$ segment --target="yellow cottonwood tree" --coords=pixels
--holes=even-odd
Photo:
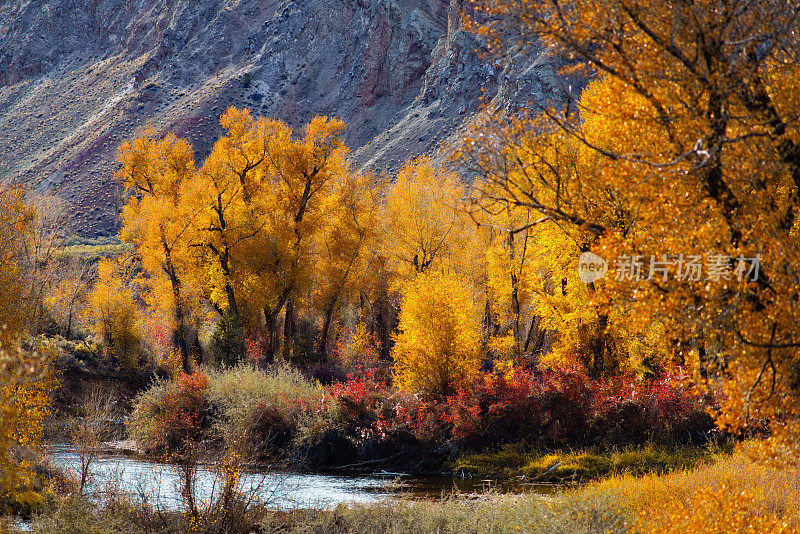
[[[539,337],[541,326],[539,318],[531,309],[533,293],[529,286],[530,278],[528,274],[532,267],[536,242],[531,239],[532,229],[527,227],[531,214],[525,210],[497,205],[495,210],[473,214],[477,223],[487,229],[486,243],[474,243],[485,250],[486,260],[487,324],[488,332],[493,338],[490,342],[494,353],[503,359],[517,360],[537,344],[533,337]]]
[[[193,293],[188,274],[194,267],[188,245],[188,232],[197,208],[187,205],[182,197],[183,187],[192,177],[195,171],[192,146],[170,134],[159,141],[152,130],[147,130],[138,137],[120,146],[119,160],[122,165],[116,176],[131,195],[123,210],[121,236],[123,240],[134,244],[149,278],[149,300],[153,308],[161,310],[165,320],[169,322],[173,331],[173,343],[180,353],[184,372],[191,373],[193,356],[191,352],[188,332],[193,313]]]
[[[89,312],[94,320],[95,333],[101,337],[106,355],[115,359],[123,372],[132,373],[137,370],[141,353],[141,336],[138,311],[132,293],[125,280],[125,267],[116,260],[101,260],[98,266],[98,275],[89,297]]]
[[[68,339],[71,337],[75,320],[84,313],[90,284],[89,277],[90,267],[89,263],[78,259],[74,259],[60,264],[58,278],[48,292],[45,303],[50,314],[59,325],[63,336]]]
[[[24,328],[25,290],[20,250],[28,229],[34,217],[34,213],[24,202],[22,190],[9,188],[0,192],[0,237],[4,245],[0,250],[0,285],[3,289],[3,297],[0,301],[0,342],[9,347],[12,341],[16,341]]]
[[[472,137],[467,137],[462,155],[468,167],[478,172],[481,177],[474,185],[477,193],[472,206],[478,218],[505,238],[493,240],[488,249],[489,287],[494,298],[504,297],[506,312],[517,319],[522,304],[529,303],[532,318],[524,343],[518,333],[515,338],[518,347],[530,346],[530,336],[549,330],[552,348],[542,361],[561,366],[581,365],[595,375],[628,371],[647,373],[669,364],[661,336],[661,321],[655,317],[646,329],[639,329],[639,321],[631,321],[625,299],[618,299],[612,307],[602,300],[595,284],[584,284],[578,278],[578,258],[598,241],[596,227],[600,225],[624,231],[633,219],[622,207],[618,196],[610,192],[595,156],[570,137],[540,121],[505,126],[492,122],[479,125],[481,144],[476,150]],[[504,304],[495,304],[501,311]]]
[[[318,355],[323,361],[327,358],[328,344],[334,315],[339,307],[352,300],[370,283],[371,271],[377,260],[373,252],[373,246],[378,238],[379,226],[380,189],[374,176],[357,173],[345,173],[335,182],[327,207],[323,209],[325,216],[324,227],[316,245],[314,285],[312,299],[316,308],[323,314]]]
[[[49,394],[53,387],[52,378],[50,374],[50,364],[47,359],[36,354],[24,354],[17,345],[0,343],[0,500],[8,499],[25,501],[35,499],[35,495],[25,491],[25,487],[29,485],[31,473],[27,464],[16,459],[13,453],[19,448],[38,444],[42,437],[42,424],[47,412],[49,401]]]
[[[49,392],[52,388],[49,365],[46,359],[36,354],[25,353],[20,348],[19,340],[24,334],[25,312],[28,308],[26,300],[24,263],[20,262],[24,240],[28,238],[35,215],[33,209],[24,201],[24,191],[13,188],[0,189],[0,240],[4,245],[0,251],[0,285],[3,289],[3,296],[0,300],[0,500],[10,499],[28,501],[37,496],[25,491],[30,475],[27,465],[13,457],[16,448],[38,444],[42,433],[42,422],[45,415]]]
[[[284,333],[286,355],[290,357],[293,347],[296,299],[307,292],[311,279],[314,245],[323,227],[334,181],[348,172],[347,149],[341,138],[346,127],[341,120],[316,116],[304,129],[300,137],[296,137],[290,127],[281,121],[253,117],[245,110],[230,108],[220,121],[228,131],[215,145],[211,153],[186,189],[186,198],[190,205],[199,207],[199,214],[193,222],[192,246],[203,251],[202,261],[206,268],[205,282],[208,296],[220,311],[231,313],[251,330],[263,324],[269,334],[271,352],[277,348],[279,314],[284,313]]]
[[[479,318],[479,310],[472,297],[471,290],[454,272],[432,270],[418,276],[406,285],[403,295],[397,335],[393,353],[398,384],[406,389],[426,392],[435,396],[447,396],[457,384],[478,372],[481,361],[481,340]]]
[[[800,311],[797,238],[800,203],[800,83],[798,63],[800,6],[789,0],[738,2],[723,0],[634,2],[629,0],[528,1],[490,0],[482,3],[493,16],[486,33],[501,39],[512,26],[520,36],[538,35],[559,53],[578,59],[597,74],[597,80],[580,99],[579,112],[544,110],[546,121],[575,140],[594,162],[594,171],[575,174],[575,193],[601,187],[610,201],[605,220],[580,206],[562,204],[540,192],[555,193],[554,182],[507,181],[497,185],[515,193],[515,200],[544,216],[592,232],[591,250],[610,259],[639,256],[660,261],[672,256],[670,275],[635,282],[610,278],[596,289],[599,306],[627,309],[631,329],[643,331],[657,318],[665,324],[665,344],[673,345],[677,353],[697,359],[700,370],[723,381],[728,393],[718,422],[733,429],[746,429],[756,413],[772,421],[774,452],[800,451],[800,346],[796,326]],[[679,277],[687,258],[698,257],[705,270],[698,279]],[[532,135],[542,140],[545,136],[531,127]]]
[[[460,205],[464,196],[464,188],[455,174],[435,165],[428,157],[422,156],[414,160],[408,160],[397,176],[387,194],[384,218],[386,247],[386,256],[394,260],[396,272],[402,277],[424,272],[431,267],[455,267],[464,262],[464,257],[470,250],[468,243],[471,237],[472,225],[466,213]]]

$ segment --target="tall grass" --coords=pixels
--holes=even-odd
[[[264,524],[265,532],[287,532],[301,534],[402,534],[430,533],[453,534],[557,533],[570,534],[607,533],[611,534],[628,532],[627,515],[608,513],[618,505],[612,496],[596,495],[589,499],[581,498],[575,493],[567,493],[558,498],[551,498],[535,495],[485,495],[475,498],[452,497],[438,502],[419,502],[405,501],[366,505],[342,505],[329,512],[298,511],[288,516],[274,515]]]
[[[551,497],[535,495],[486,495],[470,499],[454,497],[438,502],[407,502],[366,505],[341,506],[330,512],[298,512],[289,516],[271,516],[265,527],[265,532],[356,534],[368,533],[409,534],[423,532],[455,534],[500,533],[709,533],[787,533],[800,531],[800,468],[780,469],[759,464],[740,454],[689,470],[681,470],[668,474],[639,476],[617,475],[605,481],[563,491]]]
[[[665,476],[648,475],[643,477],[617,476],[589,487],[586,491],[604,494],[615,493],[628,503],[633,519],[642,531],[649,532],[800,532],[800,467],[779,468],[753,461],[741,453],[696,469],[679,471]]]
[[[303,404],[316,401],[321,392],[321,387],[305,378],[300,371],[284,364],[277,364],[265,370],[255,368],[245,363],[235,367],[208,371],[209,379],[207,395],[219,416],[216,423],[221,436],[240,438],[246,436],[253,425],[258,412],[271,407],[280,418],[290,423],[296,419]]]

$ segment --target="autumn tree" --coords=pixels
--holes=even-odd
[[[61,333],[65,338],[70,339],[72,335],[75,322],[84,313],[90,287],[90,278],[93,271],[88,262],[76,258],[59,262],[57,274],[45,298],[45,303],[47,310],[60,327]]]
[[[637,329],[638,321],[632,321],[624,299],[618,299],[612,307],[601,300],[594,283],[586,284],[579,279],[578,262],[580,255],[598,243],[598,236],[584,220],[623,232],[634,218],[622,206],[620,198],[608,190],[594,154],[573,138],[541,121],[504,125],[489,120],[474,128],[480,130],[481,150],[472,149],[472,137],[467,137],[463,154],[465,165],[483,177],[473,183],[474,195],[472,208],[477,221],[505,238],[492,241],[488,248],[489,287],[494,297],[504,296],[507,312],[519,322],[521,304],[527,304],[531,315],[525,339],[515,335],[516,347],[529,349],[533,337],[547,330],[551,341],[550,353],[543,357],[544,363],[566,366],[581,364],[594,376],[624,371],[651,373],[666,364],[660,344],[661,320],[653,319],[646,329]],[[532,196],[542,205],[552,206],[560,215],[545,213],[527,201]]]
[[[381,358],[390,358],[391,341],[390,336],[396,326],[401,291],[404,284],[430,269],[450,268],[459,272],[472,280],[472,273],[484,273],[483,265],[476,266],[482,254],[480,247],[469,246],[474,238],[474,227],[462,205],[465,189],[457,175],[423,155],[407,161],[387,189],[380,217],[380,227],[371,271],[373,276],[367,285],[370,308],[370,329],[381,348]]]
[[[25,490],[31,475],[28,465],[16,457],[19,448],[35,444],[40,440],[42,432],[42,421],[46,413],[47,395],[52,388],[49,363],[43,355],[21,351],[20,340],[25,332],[28,289],[26,274],[25,253],[35,220],[35,211],[25,199],[24,190],[0,185],[0,240],[4,245],[0,250],[0,285],[3,289],[3,296],[0,300],[0,500],[33,501],[39,496]]]
[[[525,224],[530,221],[530,212],[507,205],[498,204],[484,211],[473,210],[471,214],[475,222],[484,229],[483,242],[473,243],[485,251],[486,278],[484,283],[486,290],[486,309],[484,315],[484,327],[490,338],[490,348],[497,357],[512,360],[518,360],[531,350],[541,348],[543,331],[539,316],[532,312],[533,293],[529,285],[536,243],[532,238],[532,229]]]
[[[35,216],[34,212],[25,203],[22,189],[6,188],[0,192],[0,237],[4,245],[0,250],[0,285],[3,289],[3,297],[0,301],[0,342],[7,347],[21,335],[25,325],[25,292],[24,269],[20,252],[24,244],[24,239]]]
[[[46,295],[58,278],[59,269],[55,254],[62,241],[65,224],[65,214],[62,201],[58,197],[37,195],[18,187],[4,187],[0,192],[0,233],[4,246],[0,258],[5,276],[8,281],[8,307],[20,321],[19,327],[36,332],[48,326],[49,320],[45,304]]]
[[[318,351],[318,357],[324,362],[327,358],[332,325],[338,308],[344,304],[355,300],[370,284],[371,272],[378,261],[373,246],[378,239],[380,198],[381,188],[373,175],[357,173],[344,173],[333,185],[328,207],[324,211],[324,226],[316,246],[315,275],[312,299],[316,308],[323,314]]]
[[[115,361],[123,372],[130,374],[134,373],[138,367],[141,354],[141,336],[138,309],[129,285],[130,273],[125,264],[117,260],[102,260],[98,266],[97,278],[89,297],[89,310],[94,322],[95,333],[101,338],[106,356]]]
[[[49,401],[49,394],[53,386],[50,370],[51,364],[44,356],[24,352],[12,342],[6,343],[0,339],[0,501],[22,501],[31,504],[41,498],[29,490],[32,474],[28,462],[20,461],[16,454],[20,448],[34,446],[40,442],[42,437],[42,424],[47,412]]]
[[[193,151],[188,142],[170,135],[158,140],[152,130],[146,130],[138,137],[121,145],[119,152],[120,169],[116,175],[131,195],[123,210],[121,236],[123,240],[134,244],[149,278],[149,299],[152,308],[162,310],[165,320],[169,321],[173,330],[173,342],[180,354],[184,372],[191,372],[194,357],[190,335],[193,307],[193,293],[188,274],[194,267],[189,250],[188,231],[196,214],[196,208],[187,204],[182,197],[184,185],[193,177],[195,171]]]
[[[296,137],[290,127],[281,121],[252,117],[248,111],[230,108],[220,121],[229,133],[216,143],[210,155],[187,188],[187,201],[199,210],[193,226],[192,246],[202,251],[207,271],[205,281],[210,301],[222,312],[229,312],[251,331],[263,324],[270,338],[268,349],[273,355],[279,342],[278,323],[280,313],[284,315],[285,356],[290,357],[293,349],[297,298],[308,292],[312,271],[313,247],[322,229],[334,181],[348,172],[347,150],[341,139],[345,126],[342,121],[318,116],[305,127],[302,136]]]
[[[397,336],[393,352],[398,382],[403,388],[426,392],[436,396],[445,396],[451,393],[457,383],[470,377],[479,370],[481,361],[481,340],[478,308],[475,304],[469,287],[453,272],[432,270],[418,276],[406,285],[403,295]]]
[[[26,325],[29,330],[38,331],[48,328],[51,321],[45,305],[46,296],[58,279],[59,275],[59,262],[55,256],[65,236],[66,221],[67,214],[63,200],[56,196],[35,194],[28,191],[25,195],[25,202],[32,216],[25,232],[21,234],[18,240],[19,248],[17,253],[25,274],[25,313]]]
[[[387,258],[393,259],[394,269],[401,279],[424,272],[433,266],[439,267],[463,265],[464,256],[469,250],[471,224],[466,213],[460,206],[464,195],[464,188],[457,175],[437,165],[427,157],[423,156],[413,160],[408,160],[396,177],[387,194],[384,217],[386,247],[385,252]]]
[[[661,1],[644,4],[627,0],[578,1],[534,0],[519,2],[499,0],[482,3],[493,19],[483,30],[498,43],[512,26],[526,41],[537,35],[556,52],[580,61],[598,78],[580,100],[579,113],[543,110],[549,123],[578,142],[596,164],[593,172],[575,174],[573,192],[601,185],[615,210],[601,209],[605,215],[619,214],[614,225],[579,206],[558,203],[558,182],[544,183],[520,164],[522,180],[500,178],[496,184],[507,191],[513,203],[530,208],[549,220],[576,226],[594,234],[589,248],[608,258],[648,257],[649,265],[671,263],[670,276],[648,276],[649,280],[606,280],[596,298],[611,307],[625,306],[641,331],[655,318],[666,322],[669,343],[682,355],[691,355],[706,372],[722,371],[728,399],[719,422],[732,428],[746,429],[754,413],[768,417],[773,423],[773,440],[787,451],[800,447],[800,384],[797,380],[800,354],[795,325],[800,312],[796,238],[800,200],[800,132],[797,109],[800,93],[798,78],[798,5],[786,0],[751,1],[709,0],[694,2]],[[709,269],[699,279],[679,277],[689,258],[700,258]]]

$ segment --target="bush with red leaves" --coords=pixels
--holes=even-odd
[[[521,443],[549,448],[597,445],[610,447],[641,443],[649,439],[668,440],[675,443],[704,443],[714,430],[713,420],[708,413],[712,400],[699,394],[679,376],[668,376],[649,382],[628,378],[606,381],[594,380],[578,372],[534,371],[517,369],[507,374],[484,373],[461,387],[442,403],[420,395],[394,390],[368,374],[364,377],[352,377],[347,381],[327,389],[339,407],[338,425],[346,434],[389,439],[399,433],[409,433],[423,445],[454,441],[467,448],[477,450],[509,443]]]
[[[206,390],[209,380],[206,374],[198,371],[191,374],[182,373],[175,380],[158,385],[148,392],[139,405],[133,416],[136,422],[133,426],[136,441],[147,450],[153,452],[173,451],[196,444],[204,438],[212,423],[212,408],[206,396]]]

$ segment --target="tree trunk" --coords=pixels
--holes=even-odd
[[[702,378],[707,378],[708,374],[708,360],[702,327],[698,327],[695,335],[693,341],[698,353],[698,367],[699,373]]]
[[[294,298],[288,298],[286,304],[284,324],[284,357],[287,361],[292,359],[294,355],[295,322],[294,305]]]
[[[545,329],[541,327],[541,317],[537,315],[533,315],[524,346],[524,352],[532,351],[533,352],[541,351],[544,341]]]
[[[225,269],[226,276],[225,289],[228,302],[228,310],[238,321],[240,320],[239,311],[234,291],[230,283],[227,278],[227,270]]]
[[[512,317],[513,321],[512,330],[514,340],[515,352],[515,356],[519,356],[521,340],[520,317],[521,312],[519,298],[519,284],[517,275],[514,271],[515,259],[515,252],[514,233],[508,232],[508,244],[511,269],[510,275],[511,285],[511,299]]]
[[[174,310],[175,330],[173,333],[173,345],[180,350],[183,371],[188,374],[192,371],[192,360],[187,340],[187,334],[184,315],[181,300],[181,283],[178,277],[171,259],[171,251],[162,238],[162,242],[166,261],[163,268],[170,280],[173,294],[174,304]]]
[[[321,335],[320,344],[318,352],[318,356],[321,362],[327,362],[328,340],[330,327],[332,322],[333,315],[336,308],[337,296],[334,296],[326,309]]]
[[[288,311],[288,301],[292,291],[293,286],[291,285],[285,288],[274,309],[270,309],[268,305],[264,306],[265,325],[268,335],[267,351],[265,355],[265,363],[271,363],[280,349],[281,338],[278,325],[278,317],[285,304]]]
[[[182,306],[179,301],[176,301],[175,306],[175,313],[176,329],[173,335],[174,339],[174,343],[178,346],[181,356],[183,371],[189,375],[192,371],[192,360],[189,347],[187,340],[187,334]]]
[[[607,363],[605,362],[606,344],[606,333],[609,318],[607,313],[602,313],[598,312],[598,326],[594,343],[593,350],[592,367],[589,374],[594,378],[598,378],[605,370]],[[590,293],[594,293],[597,289],[592,281],[587,286]],[[562,282],[562,292],[566,296],[566,278]]]
[[[264,357],[264,363],[272,363],[279,349],[280,341],[277,330],[277,313],[273,313],[265,307],[265,326],[267,334],[266,351]]]
[[[390,352],[390,336],[388,324],[388,318],[385,317],[384,310],[380,310],[376,318],[377,330],[377,340],[380,345],[380,358],[385,361],[389,360],[391,355]]]
[[[593,349],[593,354],[592,367],[590,373],[593,378],[597,378],[601,376],[605,369],[605,360],[606,344],[605,331],[608,325],[608,314],[600,314],[598,318],[598,328]]]

